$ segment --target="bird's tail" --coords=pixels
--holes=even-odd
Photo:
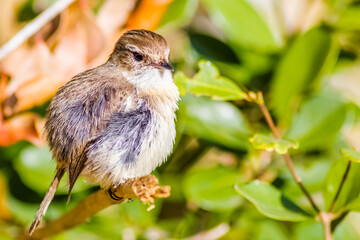
[[[40,205],[33,222],[29,230],[29,234],[31,235],[42,219],[42,218],[45,214],[49,205],[51,202],[54,196],[59,183],[65,172],[65,170],[64,168],[60,168],[57,172],[45,196],[43,200]]]

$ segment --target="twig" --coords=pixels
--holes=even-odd
[[[55,17],[72,3],[76,0],[58,0],[54,4],[44,11],[33,20],[29,23],[23,28],[13,37],[5,44],[0,48],[0,61],[4,58],[11,52],[14,50],[30,37],[41,29],[44,25]]]
[[[265,118],[265,119],[269,126],[273,134],[276,139],[280,139],[280,136],[277,129],[267,108],[264,102],[263,96],[261,92],[260,92],[256,95],[252,94],[254,93],[249,93],[249,99],[258,104]],[[320,210],[312,198],[310,194],[306,189],[302,182],[301,178],[297,175],[293,164],[289,154],[288,155],[287,153],[282,155],[295,181],[303,192],[309,201],[314,210],[318,213]]]
[[[337,200],[340,194],[347,177],[351,167],[352,163],[352,161],[348,161],[347,167],[343,176],[341,182],[334,198],[332,202],[328,211],[328,212],[332,212],[333,211]]]
[[[260,103],[258,104],[271,130],[273,134],[276,139],[280,139],[280,137],[277,128],[276,128],[274,123],[268,110],[265,104],[266,103]]]
[[[332,214],[331,213],[321,212],[323,211],[319,212],[320,221],[322,222],[324,233],[324,239],[327,240],[332,240],[331,227],[331,222],[333,218]]]
[[[144,203],[153,203],[155,197],[162,198],[170,196],[170,186],[164,186],[162,187],[158,186],[158,179],[152,175],[148,175],[143,177],[129,180],[114,190],[114,194],[120,198],[116,201],[110,197],[107,191],[100,190],[91,195],[77,205],[74,209],[57,219],[49,223],[43,227],[35,230],[32,236],[22,236],[23,239],[41,239],[50,237],[78,225],[83,223],[96,213],[111,205],[116,204],[124,203],[127,199],[138,198]]]

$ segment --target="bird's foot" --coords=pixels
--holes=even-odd
[[[113,189],[114,188],[109,188],[108,191],[110,198],[116,201],[120,201],[123,200],[123,197],[120,197],[116,195]]]

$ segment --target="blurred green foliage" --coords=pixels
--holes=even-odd
[[[351,132],[359,133],[359,103],[350,90],[360,92],[356,83],[359,79],[360,29],[360,1],[342,0],[321,1],[325,10],[318,13],[320,19],[307,26],[301,24],[306,21],[306,14],[297,23],[299,28],[286,28],[288,19],[279,16],[279,12],[288,10],[278,1],[267,1],[272,7],[272,13],[265,10],[268,5],[242,0],[176,0],[171,3],[160,24],[159,32],[171,35],[180,32],[186,37],[175,43],[182,49],[174,61],[177,70],[175,80],[182,95],[177,123],[178,133],[174,151],[165,164],[155,171],[161,183],[172,185],[172,194],[168,199],[156,199],[156,208],[148,213],[147,207],[137,201],[108,208],[95,216],[87,223],[57,236],[52,239],[181,239],[211,232],[209,239],[251,239],[262,240],[273,239],[314,240],[323,239],[322,225],[314,219],[314,213],[304,195],[294,182],[285,164],[278,154],[264,151],[273,149],[282,154],[288,152],[293,156],[297,173],[322,210],[329,209],[348,164],[352,160],[351,168],[335,206],[334,210],[341,213],[333,224],[335,240],[360,239],[358,224],[360,220],[360,156],[349,139]],[[13,146],[0,148],[0,170],[2,194],[13,217],[0,220],[0,239],[11,239],[24,231],[29,225],[54,173],[54,164],[50,162],[51,154],[47,148],[38,149],[27,143],[21,142]],[[83,180],[76,183],[71,203],[67,206],[65,183],[60,188],[44,219],[53,219],[63,214],[96,189],[85,184]],[[281,133],[287,140],[278,141],[268,136],[270,132],[262,115],[256,104],[245,102],[245,89],[262,92]],[[28,5],[34,1],[27,1],[19,13],[19,19],[27,19],[35,14]],[[248,139],[255,134],[261,138],[251,144]],[[302,1],[308,5],[312,1]]]

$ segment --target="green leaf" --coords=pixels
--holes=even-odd
[[[204,58],[209,59],[213,61],[220,61],[230,63],[239,63],[239,60],[236,55],[230,47],[221,41],[217,39],[210,36],[197,33],[189,33],[189,37],[192,45],[197,52]]]
[[[360,213],[350,212],[345,218],[339,225],[335,230],[334,235],[334,240],[356,240],[360,239],[359,225],[360,219]]]
[[[38,148],[31,146],[26,148],[21,152],[19,157],[14,161],[14,166],[24,184],[42,194],[46,193],[55,175],[56,171],[56,164],[52,161],[52,157],[51,153],[48,148]],[[75,184],[73,192],[77,192],[89,188],[81,177]],[[64,176],[58,188],[57,192],[66,193],[67,191],[67,186],[66,176]]]
[[[292,148],[297,149],[298,147],[298,143],[288,140],[282,139],[278,140],[276,139],[272,136],[268,136],[259,134],[255,134],[254,136],[249,139],[249,140],[252,144],[253,147],[257,149],[264,149],[268,151],[275,151],[279,153],[279,154],[283,154],[287,153],[289,148]]]
[[[359,196],[344,206],[344,210],[347,211],[353,211],[360,212],[360,194]]]
[[[301,106],[299,113],[295,116],[287,134],[286,133],[286,138],[297,140],[302,149],[325,149],[332,146],[333,141],[340,130],[345,120],[346,110],[345,104],[343,102],[336,98],[325,96],[318,96],[310,99]]]
[[[348,159],[349,160],[354,162],[358,162],[359,164],[360,160],[360,153],[356,151],[351,149],[346,149],[344,148],[340,150],[340,152],[344,158]]]
[[[360,190],[360,164],[352,164],[340,194],[336,202],[334,210],[335,212],[354,201],[359,196]],[[338,159],[340,160],[335,161],[328,172],[326,180],[326,187],[323,194],[324,196],[326,209],[328,209],[335,196],[341,182],[346,169],[349,162],[342,159]]]
[[[159,26],[160,29],[165,31],[165,29],[167,30],[176,28],[189,24],[193,18],[196,12],[198,1],[196,0],[177,0],[171,2],[161,20]]]
[[[183,126],[184,132],[189,135],[213,142],[223,146],[237,150],[241,149],[246,150],[249,146],[248,139],[251,135],[252,131],[240,110],[230,103],[219,101],[212,101],[211,99],[204,97],[195,97],[191,95],[186,95],[180,102],[179,121],[179,125]]]
[[[227,211],[232,210],[240,206],[242,199],[236,192],[233,187],[236,183],[238,178],[238,174],[236,170],[226,168],[222,167],[218,167],[210,169],[199,170],[188,173],[185,177],[183,184],[183,190],[187,199],[195,203],[205,210],[214,211]]]
[[[255,205],[255,206],[261,213],[270,218],[278,220],[287,221],[291,221],[295,222],[307,220],[311,216],[299,207],[293,202],[281,194],[279,190],[273,186],[265,182],[254,181],[250,183],[245,185],[236,185],[235,189],[244,197]]]
[[[333,26],[342,30],[350,31],[355,30],[360,30],[360,7],[359,5],[355,5],[344,9],[344,10],[337,18],[333,18],[337,20],[331,24],[333,25]]]
[[[331,36],[329,32],[323,29],[317,28],[307,32],[303,35],[298,37],[285,54],[276,68],[271,87],[272,105],[278,118],[283,118],[287,113],[300,93],[317,77],[323,66],[331,48]]]
[[[306,221],[296,224],[294,227],[294,240],[324,240],[323,233],[323,228],[320,222],[318,222],[314,220],[308,220],[310,221]]]
[[[305,185],[310,194],[317,194],[325,189],[325,180],[331,167],[332,162],[329,160],[329,156],[325,156],[321,155],[301,157],[298,154],[298,158],[294,162],[294,166],[296,170],[297,175],[302,177],[303,186]],[[281,187],[281,189],[283,194],[287,196],[292,200],[300,203],[303,207],[311,208],[308,201],[304,198],[304,194],[294,180],[291,174],[287,168],[280,168],[277,177],[286,183]]]
[[[258,235],[256,239],[257,240],[269,240],[269,236],[271,236],[270,238],[278,240],[288,240],[289,238],[288,233],[287,235],[287,230],[280,222],[268,219],[261,224],[258,229],[259,229]]]
[[[250,48],[270,52],[278,50],[283,45],[283,41],[281,37],[275,37],[264,19],[251,5],[248,1],[242,0],[229,0],[225,1],[217,0],[202,0],[203,3],[213,21],[229,40],[239,46],[246,48]]]
[[[199,62],[199,71],[192,79],[187,77],[181,72],[177,72],[174,77],[174,80],[179,89],[180,93],[182,96],[186,93],[191,93],[197,96],[208,96],[215,100],[242,100],[246,95],[235,83],[228,79],[219,75],[218,69],[209,61],[203,60]]]

